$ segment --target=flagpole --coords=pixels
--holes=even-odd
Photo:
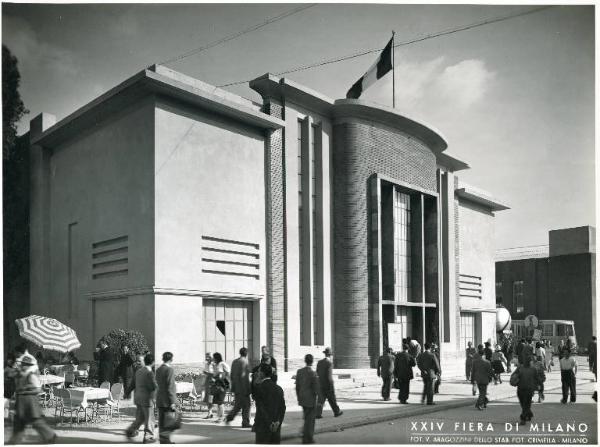
[[[392,31],[392,44],[391,48],[392,56],[392,83],[393,93],[392,97],[393,101],[393,108],[395,108],[395,58],[394,41],[395,31]]]

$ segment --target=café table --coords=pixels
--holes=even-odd
[[[192,382],[176,382],[176,394],[188,394],[192,392],[194,386]]]
[[[41,384],[42,385],[53,385],[62,384],[66,381],[64,377],[50,374],[39,375],[39,377]]]

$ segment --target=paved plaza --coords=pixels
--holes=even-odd
[[[411,422],[445,422],[444,427],[452,432],[444,430],[438,433],[455,435],[468,434],[472,440],[477,433],[469,432],[469,427],[455,431],[454,423],[491,422],[495,432],[481,432],[481,437],[500,436],[507,433],[502,430],[507,422],[517,423],[520,410],[516,397],[516,389],[508,384],[508,374],[504,374],[504,383],[489,387],[490,405],[486,411],[477,411],[473,405],[475,400],[471,392],[471,385],[462,378],[444,378],[433,407],[420,404],[420,394],[423,386],[419,379],[412,380],[409,405],[400,405],[396,399],[384,403],[380,396],[380,387],[374,379],[365,386],[337,390],[338,402],[345,414],[335,419],[327,403],[322,418],[316,422],[316,442],[321,443],[403,443],[434,442],[426,439],[417,440],[414,436],[424,436],[430,434],[411,431]],[[542,404],[533,404],[534,422],[554,424],[577,421],[588,424],[588,443],[595,443],[597,438],[596,406],[591,397],[596,384],[584,358],[580,357],[578,361],[580,368],[577,379],[578,400],[576,404],[561,405],[560,372],[556,370],[546,375],[546,401]],[[183,421],[183,427],[171,437],[175,443],[254,443],[254,435],[250,430],[241,428],[241,416],[237,417],[230,426],[203,420],[206,411],[185,411]],[[133,419],[134,407],[127,406],[121,410],[121,421],[97,423],[93,425],[75,424],[71,427],[67,424],[61,424],[56,428],[60,443],[128,443],[123,432]],[[282,430],[282,443],[301,443],[299,436],[302,425],[302,412],[289,388],[286,393],[287,412]],[[38,443],[36,433],[29,428],[24,443]],[[287,386],[292,383],[290,374],[280,380]],[[11,427],[5,424],[5,439],[10,436]],[[514,442],[513,435],[505,436],[508,442]],[[469,439],[455,440],[459,443],[469,443]],[[141,434],[136,442],[142,442]]]

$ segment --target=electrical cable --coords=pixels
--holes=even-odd
[[[274,17],[270,18],[259,24],[250,27],[238,32],[222,38],[201,47],[190,50],[178,56],[171,58],[159,63],[159,65],[165,65],[176,62],[221,44],[229,41],[246,34],[264,27],[268,25],[315,6],[318,4],[308,4],[288,11]]]
[[[394,48],[396,48],[442,36],[453,34],[462,31],[468,30],[486,25],[503,21],[535,13],[551,8],[554,5],[549,5],[536,8],[526,11],[493,18],[454,28],[444,30],[431,34],[411,39],[394,45]],[[364,56],[373,53],[382,51],[383,47],[362,51],[348,55],[322,61],[308,65],[295,67],[275,74],[277,76],[306,70],[323,66]],[[238,81],[217,86],[220,88],[247,83],[251,81],[251,79],[248,80]]]

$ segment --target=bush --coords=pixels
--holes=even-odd
[[[119,364],[122,351],[122,346],[127,345],[129,348],[131,354],[135,356],[148,352],[149,350],[147,342],[144,336],[141,332],[133,330],[115,329],[99,339],[97,345],[102,341],[104,341],[108,344],[108,348],[113,352],[113,369],[115,372],[118,364]],[[90,371],[90,377],[95,377],[97,373],[97,362],[94,362]]]

